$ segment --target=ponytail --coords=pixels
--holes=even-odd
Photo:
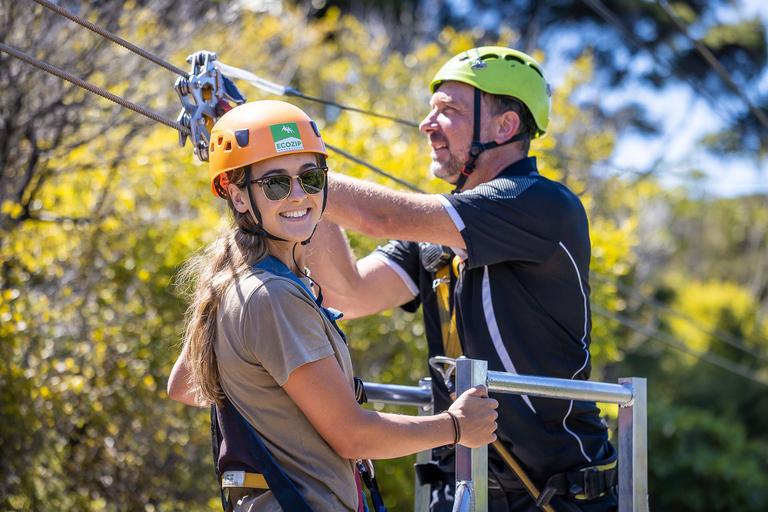
[[[217,332],[218,307],[222,297],[238,278],[248,271],[252,265],[263,259],[267,253],[266,241],[263,237],[247,234],[255,225],[251,215],[238,212],[228,198],[229,209],[234,215],[234,225],[222,231],[212,243],[189,259],[180,273],[177,283],[191,302],[185,314],[183,341],[185,353],[185,363],[190,375],[189,383],[198,403],[212,402],[222,406],[224,394],[220,384],[218,364],[214,348]],[[244,173],[241,168],[231,172],[230,181],[244,187]]]

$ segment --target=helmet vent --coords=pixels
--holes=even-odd
[[[223,142],[223,136],[219,136],[218,139],[218,143],[217,141],[218,146],[221,146]]]
[[[224,151],[226,152],[230,152],[232,149],[232,145],[231,141],[227,141],[225,145]]]
[[[521,64],[526,64],[524,60],[519,57],[515,55],[505,55],[505,60],[510,61],[514,60],[515,61],[520,63]]]

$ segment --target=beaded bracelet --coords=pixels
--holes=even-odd
[[[453,448],[460,442],[461,434],[460,426],[459,421],[456,415],[450,411],[446,410],[445,412],[450,416],[453,422],[454,429],[455,433],[455,441],[451,444],[447,445],[448,448]]]

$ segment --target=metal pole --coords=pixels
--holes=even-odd
[[[645,378],[623,378],[618,381],[634,390],[634,401],[619,409],[618,426],[618,432],[619,444],[618,448],[619,488],[618,492],[619,504],[619,512],[646,512],[648,508],[647,463],[647,384]]]
[[[576,381],[565,379],[510,374],[496,371],[488,371],[488,392],[495,392],[519,394],[533,396],[613,403],[621,405],[629,404],[633,398],[632,390],[625,385],[588,381]]]
[[[456,488],[453,512],[488,512],[488,445],[475,449],[471,449],[457,444],[456,449]],[[487,361],[473,360],[461,357],[456,361],[456,384],[457,396],[474,386],[481,385],[487,386],[488,378]]]
[[[369,402],[375,402],[388,404],[407,405],[421,407],[428,407],[432,404],[431,386],[427,389],[420,387],[389,384],[384,384],[369,382],[364,382],[364,387]]]

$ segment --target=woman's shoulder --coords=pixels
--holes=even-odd
[[[244,305],[256,302],[266,301],[273,307],[286,303],[293,303],[297,301],[315,303],[307,293],[299,284],[288,278],[260,269],[251,268],[240,276],[233,284],[228,291],[228,299]]]

